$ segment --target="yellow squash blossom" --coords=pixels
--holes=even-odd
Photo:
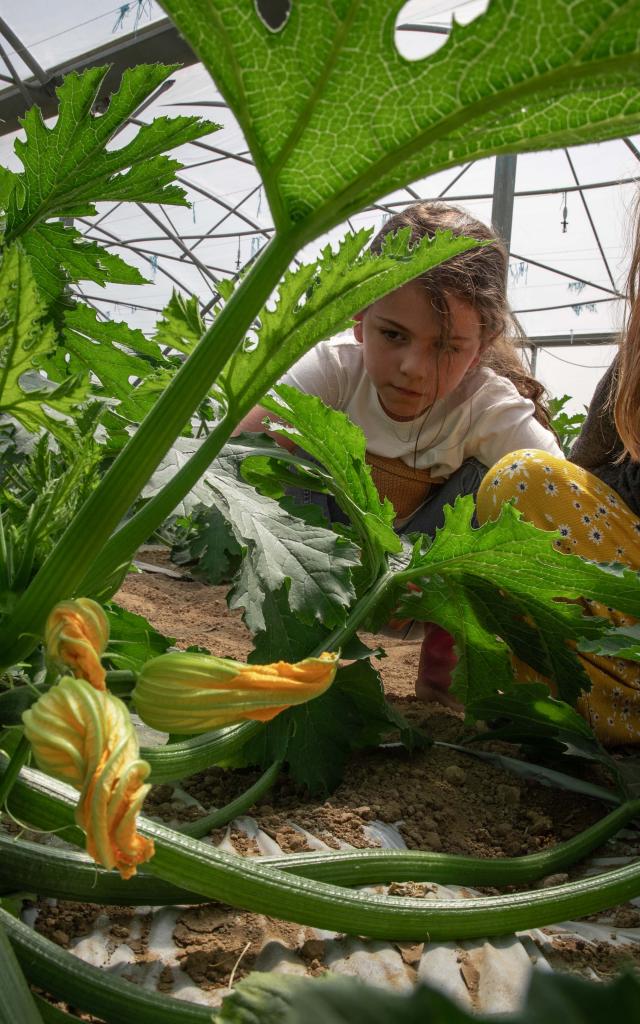
[[[149,765],[139,758],[138,742],[126,705],[108,692],[96,690],[88,681],[67,676],[40,698],[23,716],[26,737],[31,743],[37,764],[42,770],[81,791],[75,813],[76,823],[86,832],[88,852],[98,863],[110,869],[116,867],[124,879],[136,873],[136,866],[150,859],[154,852],[153,842],[136,832],[137,815],[150,786],[143,783],[150,771]]]
[[[322,694],[334,681],[339,655],[328,653],[293,664],[281,662],[265,665],[251,665],[213,656],[186,652],[176,652],[162,655],[146,663],[139,674],[133,696],[138,714],[149,725],[162,731],[187,734],[200,733],[246,719],[268,721],[291,705],[301,704]]]
[[[105,612],[98,603],[87,597],[58,603],[49,615],[45,628],[46,654],[48,661],[61,665],[70,670],[77,676],[88,681],[98,690],[104,690],[106,674],[100,660],[109,640],[109,624]]]

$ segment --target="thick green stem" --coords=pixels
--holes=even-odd
[[[18,744],[12,755],[6,771],[0,780],[0,813],[4,808],[8,797],[21,769],[26,762],[30,754],[31,746],[23,733]]]
[[[259,863],[310,879],[348,887],[410,881],[479,886],[511,885],[532,882],[565,869],[598,848],[640,814],[640,801],[630,801],[568,841],[535,853],[513,858],[484,858],[429,852],[373,849],[334,852],[330,851],[274,856],[260,859]],[[206,897],[172,885],[142,871],[126,882],[117,873],[100,868],[84,853],[56,849],[0,834],[0,894],[20,891],[37,892],[40,896],[111,905],[165,905],[205,901]],[[29,811],[29,793],[22,783],[14,799],[14,812],[23,819]],[[76,831],[73,838],[82,846],[82,836]]]
[[[257,260],[254,266],[146,418],[72,522],[59,543],[19,602],[12,616],[0,632],[0,670],[18,662],[31,651],[42,631],[48,611],[59,600],[73,596],[95,557],[136,498],[151,474],[208,391],[249,327],[253,318],[272,292],[298,247],[299,237],[293,231],[288,235],[274,237]]]
[[[390,588],[397,584],[398,574],[391,571],[386,571],[357,603],[344,624],[333,631],[309,656],[317,657],[324,651],[334,651],[340,649],[357,631],[372,613],[376,606]]]
[[[37,1009],[32,995],[6,934],[2,921],[0,919],[0,977],[2,981],[2,997],[0,1001],[0,1024],[43,1024],[43,1019]],[[3,910],[2,916],[10,917]]]

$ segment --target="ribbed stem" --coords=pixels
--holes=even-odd
[[[565,869],[598,848],[640,814],[640,800],[624,805],[572,839],[540,852],[515,858],[481,858],[429,852],[372,849],[334,852],[318,852],[260,858],[258,863],[309,879],[348,887],[407,881],[421,881],[477,886],[513,885],[531,882]],[[18,891],[36,891],[39,895],[100,904],[164,905],[206,901],[206,897],[175,886],[142,871],[126,882],[118,874],[100,868],[84,853],[49,848],[0,834],[0,894]],[[13,810],[28,811],[28,804],[21,801]]]
[[[246,743],[260,732],[264,727],[262,723],[254,722],[247,722],[240,725],[227,727],[180,742],[154,747],[142,747],[139,754],[151,767],[150,781],[155,784],[175,781],[203,770],[217,763],[227,760],[240,751]]]
[[[37,1008],[32,995],[8,938],[2,921],[0,919],[0,977],[2,984],[2,995],[0,1001],[0,1024],[43,1024],[43,1020]],[[6,912],[2,911],[3,917],[10,917]]]

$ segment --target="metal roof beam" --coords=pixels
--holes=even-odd
[[[58,112],[58,102],[54,92],[64,75],[72,71],[81,72],[88,68],[107,64],[111,65],[103,82],[99,99],[105,100],[117,89],[123,72],[128,68],[139,64],[156,63],[191,65],[198,62],[195,55],[169,19],[164,19],[151,25],[140,27],[135,32],[108,42],[71,60],[46,70],[47,81],[44,85],[35,78],[24,80],[23,84],[28,92],[31,103],[39,106],[45,118],[53,116]],[[18,119],[24,115],[29,106],[17,85],[0,92],[0,135],[14,132],[19,129]]]

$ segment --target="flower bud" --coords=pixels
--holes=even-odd
[[[266,665],[251,665],[213,656],[186,652],[175,652],[162,655],[146,663],[140,673],[133,695],[137,712],[146,723],[161,731],[186,734],[201,733],[247,719],[266,722],[290,706],[303,703],[322,694],[334,681],[339,654],[324,653],[318,658],[309,658],[297,663],[278,662]]]
[[[87,834],[87,850],[98,863],[110,869],[116,867],[124,879],[135,875],[137,865],[150,859],[154,852],[153,842],[136,832],[137,815],[150,786],[143,784],[150,771],[149,765],[139,758],[138,741],[126,705],[108,692],[97,690],[87,681],[67,676],[43,695],[23,716],[26,737],[31,743],[37,764],[43,771],[81,791],[75,814],[76,822]]]
[[[49,615],[45,628],[45,639],[47,660],[71,670],[76,676],[86,680],[99,690],[104,690],[106,674],[100,660],[109,640],[109,624],[106,614],[99,604],[87,597],[58,603]]]

